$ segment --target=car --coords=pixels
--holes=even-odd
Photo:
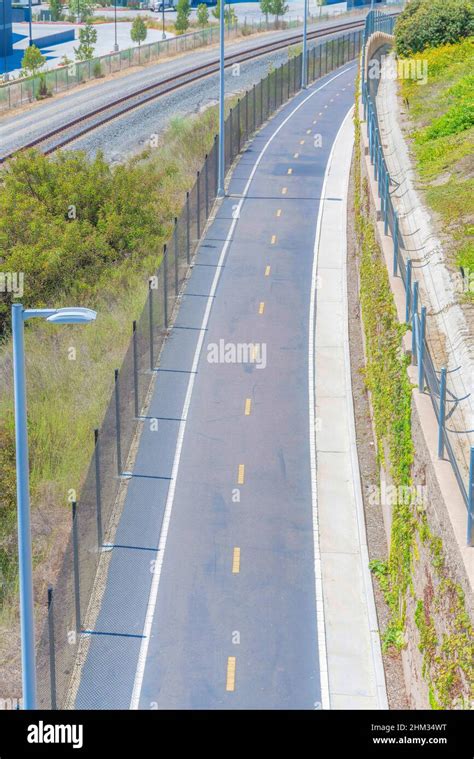
[[[160,13],[164,11],[176,11],[174,4],[174,0],[155,0],[149,4],[149,11]]]

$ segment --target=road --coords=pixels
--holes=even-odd
[[[313,343],[316,284],[315,254],[320,201],[334,141],[353,104],[355,64],[349,64],[291,100],[258,134],[236,164],[227,193],[202,240],[176,321],[163,351],[147,417],[159,420],[157,431],[145,422],[135,464],[110,559],[107,582],[95,628],[89,636],[75,708],[204,709],[328,709],[331,698],[338,707],[377,708],[370,665],[370,629],[366,621],[360,568],[349,562],[342,571],[351,602],[333,598],[327,629],[323,597],[330,600],[332,583],[340,594],[337,578],[321,570],[316,473]],[[261,348],[252,356],[230,363],[232,350],[251,343]],[[357,549],[346,547],[358,534],[349,519],[344,560],[357,560]],[[343,197],[326,197],[329,204],[336,200],[336,226],[345,224]],[[331,313],[325,309],[319,340],[331,332]],[[352,142],[348,132],[342,180],[346,182]],[[338,558],[337,532],[332,514],[332,557]],[[342,267],[342,235],[337,235],[339,261]],[[331,506],[339,507],[338,495],[333,493]],[[322,575],[329,579],[323,596]],[[357,619],[357,629],[351,630],[350,619]],[[341,495],[350,506],[352,494]]]

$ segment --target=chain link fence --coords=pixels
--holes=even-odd
[[[141,417],[145,415],[148,397],[163,343],[172,324],[178,302],[189,272],[189,267],[212,210],[217,193],[218,144],[216,136],[213,146],[196,178],[194,186],[188,193],[180,216],[175,219],[171,237],[164,247],[160,266],[150,277],[147,298],[139,319],[130,326],[131,339],[121,367],[115,370],[114,390],[100,428],[94,431],[94,453],[77,503],[71,504],[71,529],[54,587],[49,588],[45,621],[37,651],[38,707],[45,709],[66,709],[81,636],[89,634],[100,607],[100,594],[97,590],[99,561],[106,550],[120,515],[120,490],[131,466]],[[276,110],[301,89],[302,58],[300,53],[275,69],[238,99],[229,110],[225,123],[225,165],[227,171],[247,141]],[[363,32],[356,31],[309,48],[307,62],[308,82],[314,81],[359,55]]]
[[[474,488],[474,449],[469,442],[469,430],[464,430],[464,420],[461,414],[457,425],[453,422],[455,413],[464,399],[456,397],[456,393],[449,388],[447,367],[437,369],[430,352],[427,334],[427,310],[421,303],[418,291],[418,282],[413,281],[413,267],[400,226],[398,213],[393,203],[391,191],[397,184],[388,171],[379,128],[376,100],[379,79],[375,77],[366,78],[366,46],[370,36],[377,31],[392,34],[396,20],[378,11],[371,11],[368,15],[364,32],[362,59],[362,100],[368,133],[370,159],[374,169],[374,177],[377,183],[385,234],[391,233],[393,241],[393,274],[400,277],[404,285],[406,301],[405,320],[412,328],[412,362],[418,367],[418,385],[420,393],[428,390],[438,424],[438,457],[443,458],[446,451],[467,510],[467,544],[473,546]],[[446,423],[450,418],[451,424]]]

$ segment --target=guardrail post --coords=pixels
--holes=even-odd
[[[444,433],[445,421],[446,399],[446,389],[447,371],[444,367],[441,369],[440,390],[440,397],[438,438],[438,458],[442,460],[444,453]]]
[[[74,585],[75,603],[76,631],[79,635],[81,631],[80,595],[79,563],[79,547],[78,540],[77,517],[77,506],[76,502],[71,503],[72,509],[72,526],[73,548]]]
[[[405,282],[406,298],[406,312],[405,319],[406,323],[409,323],[411,310],[410,311],[411,303],[411,292],[412,270],[412,264],[411,259],[408,259],[406,263],[406,278]]]
[[[173,240],[174,254],[174,268],[175,290],[175,296],[178,297],[179,281],[178,258],[179,258],[178,239],[177,228],[178,218],[174,216]]]
[[[468,491],[468,507],[467,530],[467,545],[472,548],[474,540],[473,534],[474,512],[474,447],[470,447],[470,459]]]
[[[101,549],[103,541],[102,532],[101,494],[100,460],[100,452],[99,429],[95,427],[94,432],[94,449],[95,471],[96,495],[96,514],[97,530],[98,548]]]
[[[418,314],[418,306],[419,284],[416,280],[413,289],[413,297],[412,320],[412,361],[415,362],[416,358],[417,343],[416,336],[416,330]]]
[[[139,414],[138,386],[138,364],[137,345],[137,341],[136,322],[134,319],[132,326],[132,332],[133,364],[134,388],[134,402],[135,418],[138,418]]]
[[[167,248],[166,243],[163,247],[163,279],[164,287],[163,285],[164,293],[164,325],[166,329],[168,326],[168,295],[167,291],[168,267],[168,255]]]
[[[54,603],[53,588],[50,584],[48,587],[47,599],[48,609],[48,627],[49,649],[50,688],[51,694],[51,710],[57,710],[56,687],[56,673],[55,650],[54,612]]]
[[[426,308],[424,305],[421,310],[420,333],[418,343],[418,387],[420,393],[424,392],[424,357],[425,345],[426,323]]]
[[[384,223],[384,234],[387,235],[388,233],[388,214],[389,192],[389,172],[385,167],[385,178],[384,201],[385,212]]]
[[[394,210],[394,236],[393,241],[394,245],[393,256],[393,274],[395,277],[398,276],[398,258],[399,250],[398,243],[399,231],[399,227],[398,212]]]
[[[120,477],[122,473],[121,454],[121,439],[120,416],[120,412],[119,379],[119,369],[114,369],[114,382],[115,404],[116,428],[116,442],[117,464],[117,472]]]
[[[199,240],[201,235],[200,216],[200,171],[197,171],[197,177],[196,181],[197,185],[197,239]]]

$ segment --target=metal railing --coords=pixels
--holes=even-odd
[[[393,276],[400,276],[405,289],[405,320],[412,328],[412,361],[418,368],[418,387],[420,392],[428,391],[438,423],[438,457],[443,458],[446,452],[467,509],[467,545],[472,546],[474,542],[473,528],[474,510],[474,447],[470,446],[468,471],[463,473],[459,460],[458,447],[453,438],[469,432],[449,429],[446,422],[451,414],[446,414],[446,403],[458,404],[464,399],[459,399],[449,388],[447,381],[449,373],[445,367],[437,369],[430,353],[426,335],[427,325],[426,306],[421,305],[418,289],[418,282],[413,281],[413,264],[408,254],[400,227],[398,212],[394,206],[390,190],[397,185],[389,173],[386,162],[379,127],[376,99],[379,78],[365,77],[366,47],[371,35],[378,31],[392,34],[396,20],[379,11],[371,11],[367,16],[362,54],[362,99],[369,140],[369,153],[381,203],[381,211],[385,234],[390,233],[393,240]]]
[[[77,658],[81,636],[91,634],[90,626],[97,617],[97,589],[98,565],[120,515],[119,491],[131,462],[130,452],[144,415],[153,377],[159,363],[160,351],[172,324],[178,299],[187,279],[189,268],[215,201],[217,192],[217,135],[192,188],[187,194],[181,214],[174,221],[171,237],[163,249],[161,264],[149,279],[148,292],[140,318],[130,326],[131,339],[121,367],[115,370],[114,387],[101,427],[94,431],[94,453],[77,502],[69,505],[71,512],[71,529],[54,587],[49,588],[45,621],[37,652],[38,706],[45,709],[67,708],[70,704],[71,679],[77,669]],[[273,70],[235,102],[225,120],[225,167],[227,171],[246,142],[272,114],[301,89],[302,55],[297,55]],[[307,62],[307,82],[316,80],[359,55],[362,41],[361,30],[310,47]]]

